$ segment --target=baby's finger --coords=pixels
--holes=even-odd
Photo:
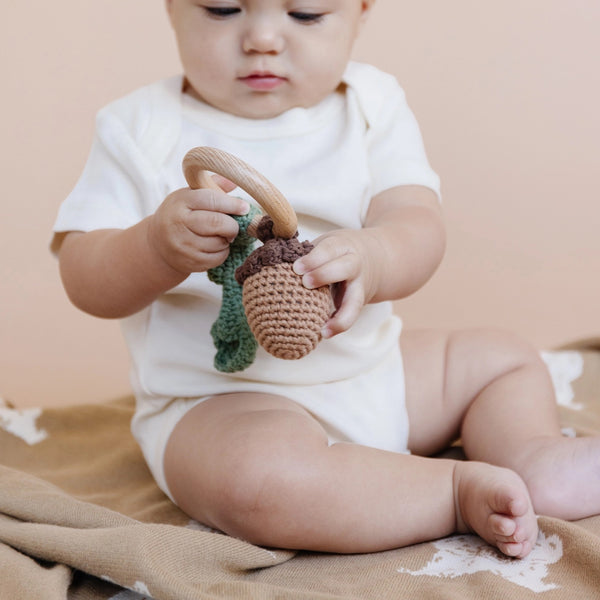
[[[302,282],[306,288],[311,289],[340,282],[354,279],[360,274],[360,262],[354,254],[347,253],[334,258],[329,261],[324,263],[303,275]]]
[[[165,258],[169,264],[178,270],[189,273],[194,272],[202,272],[222,264],[226,259],[230,251],[229,243],[221,237],[215,236],[198,236],[188,230],[183,230],[166,250]]]
[[[230,243],[235,239],[239,232],[239,225],[230,215],[219,212],[202,210],[194,210],[188,214],[186,221],[186,225],[189,230],[196,235],[202,237],[211,237],[220,238],[226,241],[226,243]]]
[[[190,210],[199,210],[217,212],[226,214],[243,215],[247,214],[250,208],[247,202],[239,198],[211,189],[201,189],[197,190],[190,190],[187,199],[187,205]]]
[[[294,264],[294,271],[300,275],[313,271],[321,266],[346,254],[353,252],[354,248],[348,243],[342,232],[336,232],[333,234],[326,234],[326,237],[320,237],[314,241],[315,247],[305,256],[298,260]]]
[[[315,241],[315,247],[306,255],[294,263],[293,267],[295,272],[301,276],[312,271],[342,255],[346,254],[347,250],[341,244],[337,244],[333,238],[324,238]]]
[[[190,243],[190,247],[194,249],[194,252],[208,255],[219,254],[229,250],[230,243],[225,238],[218,236],[193,236],[195,237],[194,241]]]
[[[338,309],[325,325],[322,331],[323,338],[329,338],[348,330],[356,321],[364,305],[364,296],[362,287],[358,281],[353,281],[346,284],[341,302]]]

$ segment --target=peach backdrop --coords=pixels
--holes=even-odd
[[[600,172],[600,41],[600,3],[596,0],[507,0],[503,2],[379,0],[354,55],[394,73],[402,83],[422,128],[431,162],[442,177],[449,241],[445,261],[433,280],[415,296],[398,304],[407,326],[498,326],[518,331],[543,348],[575,338],[600,334],[598,311],[600,296],[600,207],[598,201],[598,176]],[[96,111],[113,98],[180,69],[161,0],[65,0],[61,2],[31,1],[7,3],[3,10],[0,41],[3,79],[1,159],[3,194],[0,223],[0,275],[2,282],[2,311],[0,315],[0,395],[20,406],[108,400],[128,391],[127,356],[117,323],[95,319],[76,311],[65,297],[58,278],[57,265],[47,247],[56,210],[77,179],[87,155]]]

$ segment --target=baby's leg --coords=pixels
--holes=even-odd
[[[237,537],[266,546],[349,553],[385,550],[445,536],[467,526],[478,529],[484,521],[487,539],[520,553],[521,545],[512,545],[512,522],[494,522],[494,512],[527,512],[526,491],[521,489],[523,506],[508,506],[514,500],[506,490],[516,486],[510,471],[476,463],[460,463],[385,452],[353,444],[329,444],[324,429],[303,409],[285,398],[256,394],[232,394],[212,398],[193,408],[178,424],[169,441],[165,457],[165,471],[169,488],[180,507],[197,520]],[[456,510],[456,501],[467,495],[477,506],[466,524]],[[482,496],[489,497],[496,510],[480,510]],[[492,535],[493,526],[499,532]]]
[[[497,332],[467,331],[447,335],[433,332],[411,332],[404,335],[403,343],[407,375],[407,399],[411,424],[410,448],[416,453],[429,453],[438,450],[450,439],[459,435],[468,458],[510,468],[520,475],[527,486],[535,511],[539,514],[571,519],[600,514],[600,438],[567,439],[561,436],[554,392],[548,372],[537,351],[511,336]]]

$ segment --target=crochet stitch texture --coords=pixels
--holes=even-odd
[[[217,351],[214,360],[214,365],[217,370],[227,373],[231,373],[244,370],[254,362],[258,344],[248,324],[242,301],[242,286],[235,280],[235,271],[246,259],[251,254],[255,239],[246,232],[254,217],[262,213],[258,208],[251,206],[249,214],[241,216],[232,216],[239,224],[239,234],[230,245],[230,251],[226,260],[219,266],[208,270],[207,274],[210,280],[223,286],[223,296],[219,316],[212,326],[210,332]]]
[[[266,215],[255,228],[257,236],[264,244],[256,249],[236,272],[236,279],[243,287],[242,300],[249,326],[259,344],[269,353],[277,358],[288,360],[297,360],[314,350],[321,339],[321,329],[327,320],[332,308],[332,300],[328,285],[315,289],[308,289],[303,286],[301,277],[294,272],[292,264],[298,259],[311,251],[313,244],[307,241],[299,242],[297,232],[291,239],[274,236],[272,219]]]

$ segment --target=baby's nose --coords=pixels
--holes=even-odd
[[[284,36],[280,26],[271,18],[264,17],[254,19],[248,23],[244,36],[243,43],[243,50],[247,53],[267,53],[277,54],[281,53],[285,46]]]

